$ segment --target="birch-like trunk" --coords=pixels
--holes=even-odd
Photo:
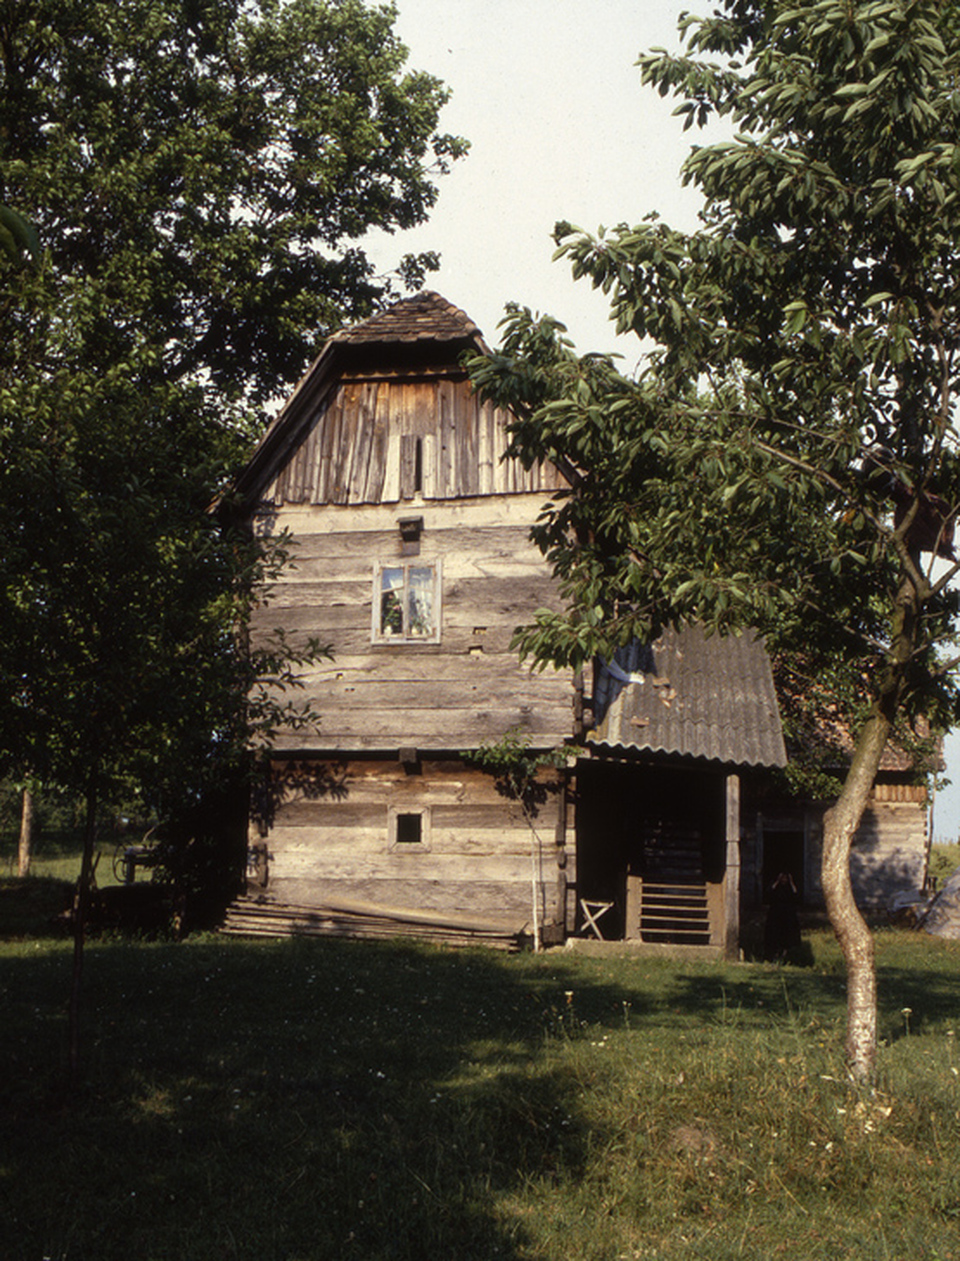
[[[34,821],[34,804],[33,793],[29,787],[24,787],[22,797],[21,821],[18,846],[18,876],[24,878],[29,876],[33,845]]]
[[[851,765],[838,800],[825,816],[822,861],[822,886],[830,922],[841,948],[846,967],[847,993],[846,1057],[851,1074],[859,1083],[870,1084],[875,1076],[877,1048],[877,993],[874,943],[872,934],[854,900],[850,872],[851,845],[865,809],[890,729],[887,719],[879,712],[871,716],[860,735]]]
[[[892,621],[887,661],[870,715],[859,733],[849,770],[838,800],[825,816],[822,864],[822,885],[829,918],[843,954],[847,975],[847,1015],[846,1052],[849,1070],[855,1081],[871,1086],[875,1078],[877,1054],[877,992],[874,939],[853,897],[850,873],[850,847],[864,813],[886,744],[899,710],[905,677],[917,638],[919,596],[912,581],[904,577],[898,593]]]

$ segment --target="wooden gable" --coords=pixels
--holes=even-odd
[[[437,295],[425,291],[332,338],[272,426],[239,483],[240,490],[266,505],[391,504],[419,497],[429,502],[494,495],[551,492],[562,486],[564,481],[551,465],[525,470],[519,461],[504,459],[509,440],[509,414],[476,398],[460,361],[465,351],[486,349],[478,330],[464,314]]]

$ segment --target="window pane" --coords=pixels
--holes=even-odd
[[[403,635],[403,568],[385,568],[381,574],[380,633],[386,637]]]
[[[431,637],[435,632],[434,601],[434,569],[426,567],[411,567],[408,572],[408,619],[407,634],[411,637]]]
[[[420,844],[422,840],[422,814],[405,813],[396,815],[396,844]]]

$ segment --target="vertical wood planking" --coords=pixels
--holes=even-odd
[[[477,407],[479,436],[478,441],[478,494],[489,495],[493,490],[493,464],[494,456],[492,422],[492,408],[488,402]]]
[[[383,420],[387,429],[386,448],[386,462],[381,502],[390,503],[398,501],[400,497],[401,475],[401,450],[402,436],[397,427],[392,424],[388,416]]]
[[[433,381],[421,381],[412,383],[405,388],[409,391],[410,406],[409,423],[410,427],[409,431],[422,438],[427,434],[434,431],[436,422],[437,396],[437,383]]]
[[[435,433],[431,432],[423,436],[423,495],[425,499],[434,499],[439,497],[437,470],[437,442]]]
[[[454,484],[454,467],[452,445],[451,418],[445,395],[440,392],[438,402],[438,424],[439,470],[437,493],[437,498],[451,498],[455,495]]]
[[[362,501],[369,503],[382,502],[386,463],[387,435],[386,420],[379,412],[377,406],[377,383],[369,383],[367,387],[366,409],[372,427],[370,456]]]
[[[421,493],[426,500],[457,499],[555,489],[564,483],[553,467],[524,469],[519,461],[502,459],[509,441],[509,415],[488,403],[481,404],[465,379],[445,377],[423,379],[387,376],[344,382],[326,397],[315,421],[276,477],[273,490],[275,502],[327,504],[394,503]],[[417,438],[421,442],[420,485],[416,487]]]
[[[344,418],[345,408],[342,390],[338,399],[338,405],[333,410],[331,432],[331,465],[332,483],[330,489],[329,502],[341,504],[346,503],[346,473],[344,467],[347,449],[344,437],[346,426]]]
[[[308,472],[306,502],[313,503],[317,502],[319,478],[325,426],[323,412],[321,412],[313,427],[311,454]]]
[[[364,406],[363,389],[357,393],[353,414],[354,431],[352,444],[353,450],[353,459],[351,471],[349,501],[354,504],[363,502],[371,455],[373,432],[373,419]]]
[[[333,445],[334,416],[342,390],[338,390],[327,406],[322,423],[322,436],[317,484],[314,503],[323,504],[331,501],[334,476],[334,466],[335,454]]]
[[[476,496],[479,492],[479,420],[475,401],[463,387],[457,387],[453,399],[457,421],[458,449],[459,453],[458,460],[460,489],[459,493],[464,496]]]
[[[414,482],[416,459],[416,451],[417,435],[404,432],[401,436],[400,455],[400,499],[405,500],[412,499],[414,492]]]

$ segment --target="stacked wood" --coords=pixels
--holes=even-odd
[[[434,917],[421,913],[355,902],[332,900],[303,905],[295,905],[256,895],[239,898],[230,907],[220,931],[230,936],[283,937],[297,936],[386,939],[407,938],[454,946],[482,946],[515,951],[529,936],[526,924],[510,928],[501,923],[450,916]]]

